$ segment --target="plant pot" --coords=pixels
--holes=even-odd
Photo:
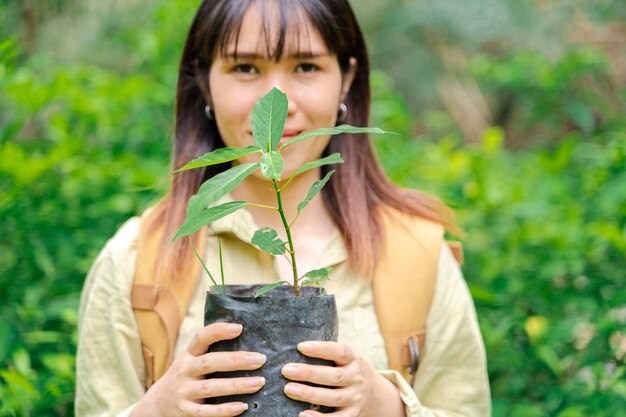
[[[333,412],[332,408],[292,400],[284,394],[284,387],[289,380],[282,376],[281,370],[284,365],[291,362],[297,362],[320,365],[334,366],[333,362],[304,356],[297,349],[298,343],[309,340],[330,341],[337,341],[338,325],[336,306],[334,296],[330,296],[318,288],[312,287],[302,287],[301,297],[294,297],[292,288],[288,286],[280,286],[257,298],[253,296],[260,285],[226,286],[225,295],[216,293],[213,287],[207,295],[205,309],[205,325],[218,322],[239,323],[243,325],[243,333],[234,340],[221,341],[210,346],[210,351],[250,351],[264,353],[267,358],[266,363],[259,370],[209,374],[208,378],[222,378],[248,376],[265,376],[266,384],[258,393],[220,397],[207,399],[207,403],[213,404],[234,401],[240,401],[248,404],[249,408],[244,414],[249,415],[273,417],[280,416],[297,416],[301,411],[312,408],[322,412]]]

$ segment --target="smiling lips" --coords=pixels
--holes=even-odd
[[[285,129],[282,136],[280,142],[279,140],[279,145],[281,145],[301,134],[304,131],[300,130],[290,129]],[[248,133],[252,136],[251,132]]]
[[[288,141],[297,136],[302,132],[298,130],[289,129],[291,130],[285,129],[283,132],[283,134],[279,144],[282,144]]]

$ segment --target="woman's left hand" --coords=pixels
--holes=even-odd
[[[282,370],[282,374],[290,380],[314,383],[327,387],[314,387],[289,381],[284,390],[287,396],[295,400],[326,406],[335,407],[337,411],[331,414],[325,414],[310,410],[301,413],[299,417],[315,417],[329,415],[340,417],[352,417],[405,416],[405,410],[398,391],[395,386],[372,368],[364,358],[347,345],[331,342],[306,342],[298,344],[298,350],[306,356],[334,361],[337,367],[292,363],[285,365]]]

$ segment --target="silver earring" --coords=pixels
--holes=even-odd
[[[339,106],[339,109],[337,117],[337,121],[341,123],[343,122],[347,119],[348,113],[348,109],[345,103],[341,102]]]
[[[213,113],[212,113],[210,105],[207,104],[205,107],[205,114],[208,120],[213,120],[214,118]]]

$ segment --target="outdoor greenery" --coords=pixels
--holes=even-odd
[[[373,77],[374,100],[372,124],[402,135],[375,137],[384,167],[396,183],[433,192],[457,210],[459,224],[465,231],[465,274],[475,300],[488,354],[495,417],[626,417],[626,99],[626,80],[622,60],[626,53],[624,18],[626,11],[623,1],[571,1],[565,14],[591,23],[595,34],[614,41],[612,46],[556,30],[566,19],[550,19],[538,8],[561,2],[501,1],[501,6],[515,15],[493,27],[476,23],[480,13],[463,18],[462,9],[475,10],[495,4],[485,0],[459,1],[445,0],[432,9],[433,19],[403,19],[399,3],[424,11],[431,2],[396,2],[376,21],[368,1],[359,9],[370,37],[415,34],[416,48],[432,52],[432,74],[410,73],[415,85],[441,83],[418,101],[395,73],[403,68],[379,42],[372,42],[377,70]],[[116,1],[117,11],[94,0],[17,1],[0,0],[0,317],[0,416],[73,415],[74,363],[78,299],[85,275],[99,250],[125,219],[146,209],[167,189],[170,174],[169,157],[176,67],[186,27],[198,2],[186,0]],[[487,112],[467,113],[474,121],[483,118],[478,135],[447,98],[451,90],[484,105]],[[526,23],[538,21],[528,42],[520,42]]]

